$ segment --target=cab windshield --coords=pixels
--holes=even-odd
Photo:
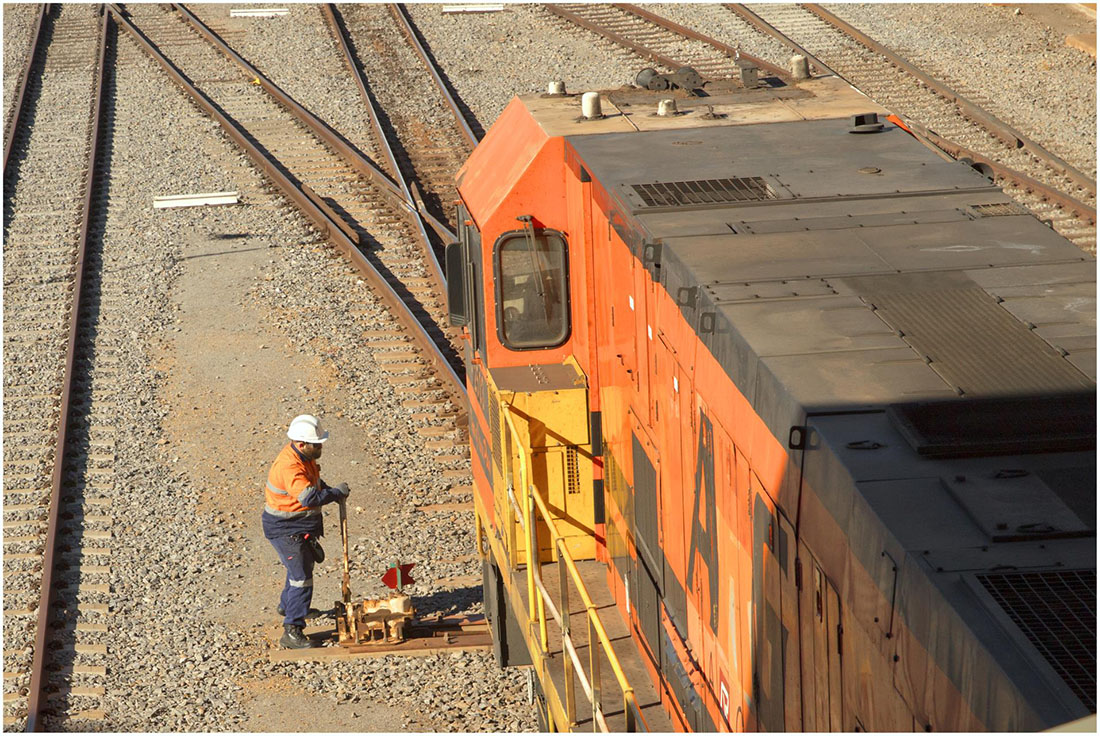
[[[527,231],[507,234],[498,242],[496,257],[498,296],[498,321],[501,340],[508,348],[525,349],[557,346],[564,342],[569,333],[566,244],[560,234],[552,231]]]

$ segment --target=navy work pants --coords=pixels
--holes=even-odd
[[[284,624],[289,625],[304,626],[306,616],[309,610],[313,593],[313,576],[314,560],[311,544],[300,534],[274,538],[270,540],[287,572],[285,585],[281,595],[280,602],[285,612]]]

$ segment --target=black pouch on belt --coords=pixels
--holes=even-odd
[[[322,563],[325,558],[325,553],[318,538],[311,535],[307,535],[305,540],[309,543],[314,560],[318,563]]]

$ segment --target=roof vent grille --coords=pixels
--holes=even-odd
[[[735,177],[730,178],[674,182],[662,182],[646,184],[635,184],[631,187],[645,207],[674,207],[770,200],[778,199],[779,195],[763,177]]]
[[[920,456],[947,458],[1053,452],[1094,452],[1096,445],[1096,394],[1091,390],[1076,393],[972,399],[968,401],[930,401],[889,405],[887,412],[894,425]]]
[[[1094,713],[1096,708],[1096,577],[1095,570],[1053,571],[978,574],[977,578],[1076,696]]]

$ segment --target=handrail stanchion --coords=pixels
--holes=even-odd
[[[531,523],[528,532],[528,543],[531,550],[533,563],[531,567],[532,582],[539,582],[535,589],[536,594],[533,599],[537,607],[536,616],[539,626],[540,645],[543,652],[548,654],[549,648],[548,633],[544,600],[539,592],[542,587],[540,553],[539,549],[537,511],[534,500],[533,487],[528,487],[529,495],[527,500],[528,512]]]
[[[590,679],[592,691],[592,709],[593,731],[599,731],[598,715],[602,713],[601,696],[602,692],[599,658],[596,645],[597,637],[594,628],[593,618],[596,614],[594,605],[590,604],[586,607],[587,617],[587,627],[590,667]]]
[[[571,629],[568,578],[568,570],[564,561],[564,550],[559,550],[555,539],[555,549],[557,553],[558,565],[560,607],[562,622],[563,650],[565,640],[571,640]],[[563,656],[563,661],[567,717],[571,729],[577,720],[576,715],[575,689],[573,678],[573,664],[571,656]]]
[[[537,550],[533,549],[534,527],[534,501],[526,481],[526,473],[522,471],[521,463],[521,482],[523,490],[523,501],[522,508],[525,514],[526,540],[526,554],[528,590],[528,630],[532,632],[537,615],[537,605],[538,593],[535,583],[535,567],[538,563]],[[525,454],[525,448],[521,447],[521,453]]]

